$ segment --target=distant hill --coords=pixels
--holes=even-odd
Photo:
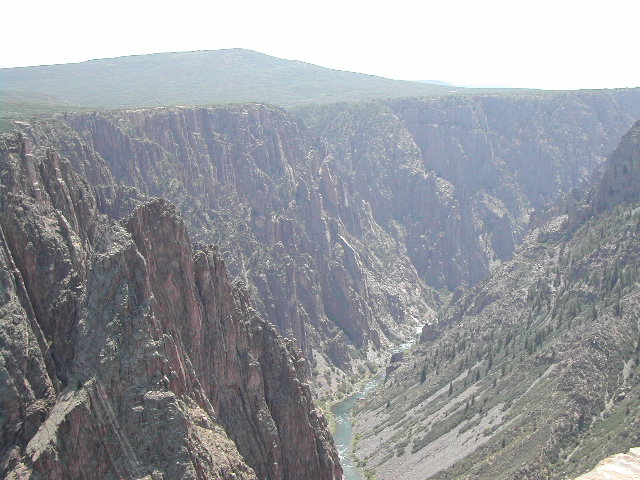
[[[0,93],[5,117],[12,111],[17,114],[34,111],[33,104],[53,108],[74,106],[92,108],[111,108],[186,104],[193,105],[251,102],[259,102],[287,105],[387,97],[440,95],[460,92],[461,88],[387,79],[380,77],[330,69],[298,61],[285,60],[248,50],[231,49],[225,50],[152,54],[86,61],[81,63],[0,69]]]
[[[426,83],[430,84],[437,85],[452,87],[458,87],[454,84],[449,82],[438,80],[414,80],[417,82],[422,83]]]
[[[334,70],[298,61],[286,60],[244,49],[152,54],[86,61],[81,63],[0,69],[0,110],[2,119],[24,118],[34,113],[66,110],[186,105],[203,105],[256,102],[288,106],[304,104],[384,98],[476,93],[482,91],[432,83],[393,80],[370,75]]]

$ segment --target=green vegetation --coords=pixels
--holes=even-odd
[[[34,116],[45,116],[66,110],[83,111],[88,109],[67,103],[55,97],[35,92],[11,91],[11,92],[0,90],[0,132],[7,132],[13,129],[13,121],[27,121]]]
[[[378,450],[365,460],[373,467],[391,461],[397,456],[410,455],[413,463],[429,445],[445,437],[449,448],[471,448],[465,458],[434,475],[432,479],[468,478],[487,479],[525,476],[534,471],[550,479],[570,478],[593,467],[601,459],[640,444],[640,413],[637,400],[640,396],[640,333],[636,298],[640,289],[640,249],[636,238],[640,228],[640,204],[626,204],[595,216],[560,238],[529,243],[525,252],[490,284],[481,285],[467,293],[466,301],[450,307],[444,315],[455,316],[460,305],[476,305],[485,298],[494,298],[455,325],[442,322],[443,335],[436,341],[421,345],[405,358],[405,365],[364,404],[357,407],[356,419],[372,410],[382,414],[374,427],[360,437],[360,443],[381,441]]]

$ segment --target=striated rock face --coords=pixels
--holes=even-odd
[[[130,189],[95,189],[51,148],[34,151],[22,135],[4,136],[0,143],[1,298],[0,303],[0,469],[4,478],[87,479],[91,478],[206,479],[340,479],[339,460],[325,421],[312,404],[305,363],[296,347],[253,311],[243,286],[231,286],[226,267],[215,248],[200,244],[192,245],[184,223],[171,203],[157,199],[145,202],[144,196]],[[140,205],[118,223],[103,213],[120,212],[135,204]],[[94,173],[105,166],[96,162]]]
[[[176,203],[196,240],[219,245],[234,277],[243,279],[259,313],[293,339],[314,364],[322,359],[348,370],[353,367],[354,347],[375,360],[380,350],[411,334],[413,325],[430,322],[440,298],[429,287],[453,289],[477,283],[511,255],[525,232],[531,209],[579,184],[597,167],[640,112],[640,90],[519,97],[484,96],[394,100],[386,103],[348,104],[300,109],[300,118],[272,106],[250,105],[209,108],[176,108],[62,116],[23,128],[37,149],[52,142],[99,191],[100,208],[119,218],[146,196],[162,196]]]
[[[637,180],[640,176],[640,121],[638,121],[623,139],[620,145],[613,154],[605,169],[603,177],[598,186],[593,203],[596,209],[601,211],[619,204],[637,200],[640,196],[640,184]]]
[[[370,204],[355,192],[339,169],[339,163],[321,143],[316,141],[295,117],[278,108],[260,105],[232,107],[140,110],[88,115],[68,115],[51,122],[38,122],[25,130],[36,146],[54,142],[75,167],[103,192],[110,212],[117,216],[120,203],[135,204],[135,198],[125,195],[131,186],[147,195],[167,197],[178,204],[196,240],[219,245],[229,262],[232,273],[244,281],[257,309],[286,335],[294,339],[312,362],[314,352],[323,352],[331,362],[349,370],[353,346],[372,355],[406,335],[432,315],[430,306],[438,302],[418,276],[402,244],[378,224],[372,216]]]
[[[353,178],[353,188],[370,204],[375,220],[402,242],[419,275],[431,286],[453,288],[472,285],[485,278],[501,262],[510,258],[526,231],[531,210],[580,185],[599,167],[640,114],[640,94],[624,91],[572,93],[525,97],[491,96],[460,96],[426,99],[403,99],[364,105],[341,105],[304,109],[299,113],[313,129],[326,140],[344,166],[343,178]]]
[[[355,455],[381,479],[407,480],[464,478],[485,479],[568,479],[590,469],[603,458],[639,444],[640,440],[640,294],[640,210],[639,171],[635,167],[640,149],[637,123],[626,136],[605,166],[604,180],[595,180],[583,197],[581,211],[590,213],[573,225],[565,212],[551,217],[531,230],[513,258],[496,269],[490,277],[459,296],[436,327],[424,327],[421,343],[375,394],[364,400],[355,417],[354,433],[359,436]],[[627,165],[627,175],[617,175]]]

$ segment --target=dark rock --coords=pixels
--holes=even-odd
[[[313,351],[327,353],[346,369],[350,368],[349,351],[341,346],[342,341],[362,349],[385,348],[410,332],[436,301],[394,239],[376,224],[360,198],[351,192],[336,161],[293,116],[280,109],[262,105],[246,105],[234,107],[139,110],[87,115],[69,114],[50,122],[38,122],[24,129],[41,149],[54,137],[78,172],[92,172],[91,178],[99,193],[99,210],[119,219],[127,209],[152,196],[162,196],[177,203],[196,240],[218,245],[227,259],[233,276],[242,280],[251,294],[256,309],[285,335],[295,338],[308,359],[313,360]],[[337,344],[336,331],[344,332]]]
[[[422,329],[420,338],[420,342],[431,342],[435,340],[440,336],[441,332],[437,327],[432,324],[425,324]]]
[[[395,352],[397,353],[393,353],[390,360],[390,363],[398,363],[403,361],[404,359],[404,352]]]
[[[139,196],[129,190],[111,196],[98,193],[54,149],[35,154],[23,136],[13,134],[0,141],[0,205],[2,293],[0,308],[0,403],[2,476],[8,478],[103,478],[340,479],[343,472],[325,420],[314,407],[307,381],[308,368],[298,349],[283,338],[251,308],[246,290],[231,286],[224,262],[213,247],[192,245],[186,227],[173,203],[158,198],[140,205],[119,223],[98,212],[101,205],[106,213],[121,211]]]
[[[393,353],[390,359],[390,364],[386,367],[385,372],[385,379],[389,377],[391,373],[397,370],[401,365],[404,360],[404,352],[397,352]]]

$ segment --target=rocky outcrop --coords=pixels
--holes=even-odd
[[[385,380],[395,371],[400,367],[404,359],[404,355],[403,352],[397,352],[391,355],[389,365],[386,366],[385,371]]]
[[[67,160],[43,144],[35,151],[22,135],[4,136],[0,144],[0,204],[2,295],[0,307],[0,446],[1,470],[4,478],[118,478],[329,479],[341,479],[341,467],[325,421],[314,406],[307,380],[308,370],[299,350],[252,310],[243,285],[231,286],[225,264],[215,248],[200,244],[192,245],[184,223],[171,203],[158,199],[148,201],[132,190],[95,191]],[[126,205],[141,204],[119,222],[101,213],[100,206],[123,213]]]
[[[430,286],[451,289],[472,285],[485,278],[499,264],[510,257],[526,232],[530,211],[582,184],[603,162],[635,120],[640,118],[640,95],[634,91],[621,90],[606,92],[574,92],[516,97],[503,95],[459,96],[424,99],[401,99],[364,105],[339,105],[301,109],[300,114],[316,133],[326,140],[340,163],[343,178],[354,179],[348,183],[370,204],[375,220],[406,246],[406,251],[421,278]]]
[[[637,181],[640,176],[640,121],[635,123],[633,127],[625,136],[620,145],[613,154],[604,172],[603,177],[598,186],[592,201],[595,211],[602,211],[616,205],[636,201],[640,198],[640,185]]]
[[[640,479],[640,448],[633,448],[626,454],[619,454],[609,457],[601,462],[590,472],[579,476],[574,480],[635,480]]]

